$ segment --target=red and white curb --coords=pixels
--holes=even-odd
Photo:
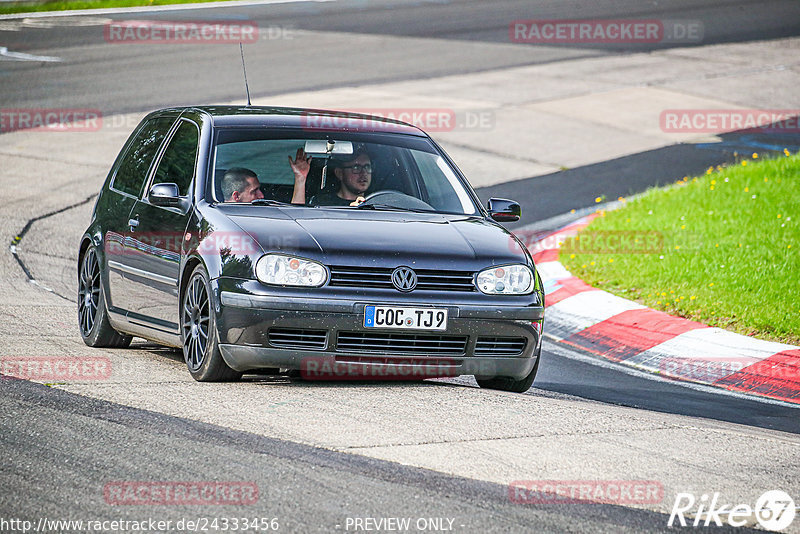
[[[757,339],[660,312],[592,287],[570,274],[558,260],[559,248],[566,238],[574,236],[597,215],[593,213],[543,237],[529,247],[545,287],[547,314],[546,329],[549,336],[559,342],[602,356],[607,359],[674,379],[721,387],[728,390],[749,393],[783,401],[800,404],[800,347]]]

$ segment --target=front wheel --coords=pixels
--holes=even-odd
[[[242,376],[241,372],[234,371],[224,361],[220,352],[216,324],[216,317],[210,302],[210,285],[207,273],[202,265],[198,265],[192,273],[186,286],[181,303],[181,336],[183,355],[189,371],[193,378],[198,381],[226,381],[237,380]]]
[[[78,314],[80,335],[87,346],[98,347],[124,348],[130,345],[132,337],[118,332],[112,327],[108,319],[108,314],[97,253],[92,245],[86,251],[80,262],[78,281]]]
[[[536,376],[541,358],[541,347],[537,354],[537,358],[533,368],[528,375],[521,379],[516,379],[508,377],[496,377],[485,379],[475,379],[481,388],[493,389],[513,392],[518,393],[525,393],[532,385]]]

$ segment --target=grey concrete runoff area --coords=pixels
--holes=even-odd
[[[241,517],[277,518],[282,532],[367,531],[353,520],[398,518],[433,519],[425,528],[463,532],[676,532],[667,525],[677,494],[717,496],[719,503],[754,505],[767,490],[782,490],[800,502],[800,409],[780,403],[689,388],[630,373],[544,342],[543,369],[532,390],[522,395],[480,389],[468,378],[407,383],[311,383],[279,377],[249,375],[240,383],[195,383],[178,353],[137,339],[129,350],[90,349],[81,342],[76,325],[76,256],[78,240],[89,220],[94,197],[121,145],[141,117],[152,108],[176,103],[241,102],[240,90],[216,92],[214,78],[163,79],[164,65],[219,61],[222,48],[181,46],[172,57],[166,48],[106,44],[95,34],[108,17],[0,21],[0,48],[36,56],[59,57],[59,63],[0,59],[1,108],[82,107],[102,110],[102,126],[91,131],[16,131],[0,134],[0,242],[16,247],[0,254],[0,357],[106,357],[112,373],[103,380],[47,383],[0,378],[0,531],[4,520],[160,520],[176,522],[182,519]],[[254,104],[373,110],[431,108],[452,110],[457,120],[486,119],[432,133],[481,192],[505,190],[532,208],[526,224],[592,205],[594,195],[623,196],[681,178],[686,170],[730,157],[714,146],[732,146],[729,136],[663,132],[658,119],[664,109],[800,109],[800,34],[794,2],[764,2],[776,16],[756,15],[748,2],[666,2],[658,13],[640,3],[598,2],[582,17],[575,2],[536,2],[552,18],[623,17],[704,18],[708,40],[685,47],[626,48],[530,46],[507,42],[508,20],[541,16],[526,2],[481,2],[348,2],[253,5],[240,11],[266,25],[291,20],[298,39],[262,44],[251,56],[270,60],[283,77],[254,74]],[[114,506],[103,489],[121,481],[242,481],[256,484],[259,499],[252,505]],[[512,481],[649,481],[663,489],[663,498],[645,503],[516,503],[508,492]],[[339,74],[354,63],[336,53],[349,47],[365,51],[376,66],[360,84]],[[326,27],[313,14],[328,13],[338,4],[354,16],[351,29],[336,15]],[[171,14],[173,19],[232,15],[232,11],[210,9]],[[371,22],[393,11],[398,17],[393,31],[377,31]],[[752,138],[738,137],[738,151],[759,151]],[[751,34],[730,9],[753,17]],[[723,31],[725,21],[741,29],[742,39]],[[737,531],[762,527],[751,515]],[[779,141],[797,152],[800,141],[788,138]],[[218,71],[240,83],[238,69]],[[449,31],[436,34],[433,13]],[[292,78],[292,59],[306,58]],[[784,531],[800,532],[800,518]],[[137,82],[128,79],[125,68],[137,72]],[[627,178],[634,160],[638,178]]]

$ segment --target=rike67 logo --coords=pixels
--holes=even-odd
[[[771,531],[781,531],[787,528],[794,520],[796,513],[795,502],[786,492],[779,490],[770,490],[761,495],[757,500],[754,507],[747,503],[734,505],[720,500],[720,494],[716,491],[709,500],[709,494],[704,494],[698,499],[691,493],[677,493],[668,522],[669,527],[678,526],[707,527],[713,525],[718,527],[727,526],[739,527],[760,525],[764,529]]]

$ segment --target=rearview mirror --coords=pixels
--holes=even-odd
[[[175,183],[160,183],[152,186],[148,194],[148,201],[152,204],[157,206],[174,207],[180,207],[180,193],[178,187]]]
[[[306,154],[317,155],[348,155],[353,154],[353,147],[352,142],[348,141],[318,140],[307,140],[305,144],[304,150]]]
[[[519,204],[512,200],[497,198],[490,198],[487,204],[490,217],[494,220],[500,222],[514,222],[519,220],[521,215],[521,208]]]

